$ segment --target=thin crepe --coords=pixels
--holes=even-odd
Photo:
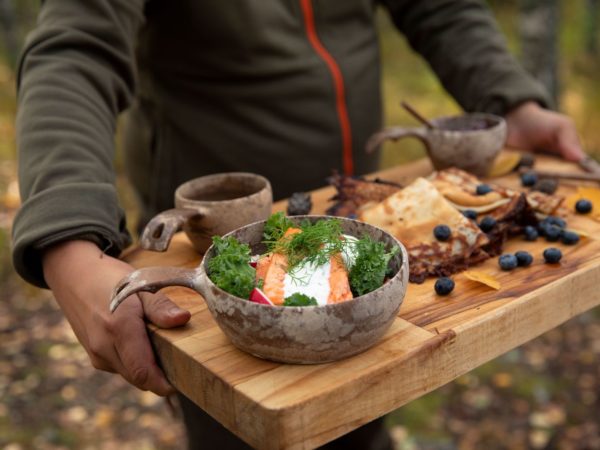
[[[482,247],[489,244],[489,239],[473,222],[466,218],[446,200],[431,182],[423,178],[419,178],[410,185],[391,195],[381,202],[360,212],[359,219],[384,229],[399,239],[406,246],[409,256],[410,281],[418,283],[422,282],[430,275],[447,276],[464,269],[489,257]],[[443,223],[451,228],[451,236],[446,242],[437,241],[433,233],[434,227]]]

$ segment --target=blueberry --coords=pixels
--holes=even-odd
[[[498,258],[498,262],[501,269],[507,271],[509,271],[515,269],[518,265],[518,261],[516,256],[512,254],[503,254]]]
[[[547,241],[550,242],[555,242],[559,240],[561,236],[562,230],[558,226],[554,225],[547,225],[544,229],[544,235]]]
[[[446,225],[437,225],[436,227],[435,225],[433,232],[436,239],[440,241],[446,241],[450,238],[451,234],[451,228]]]
[[[586,214],[590,212],[591,212],[593,206],[591,201],[590,201],[586,199],[581,199],[576,202],[575,206],[576,212],[580,213],[581,214]]]
[[[530,241],[536,241],[538,237],[538,232],[536,228],[532,226],[527,226],[524,228],[524,232],[525,240]]]
[[[497,222],[493,217],[489,216],[485,216],[480,222],[479,225],[480,229],[485,232],[489,232],[490,231],[496,226]]]
[[[517,260],[518,265],[522,267],[527,267],[531,265],[533,261],[533,257],[532,256],[529,252],[523,251],[518,251],[514,254]]]
[[[467,209],[462,211],[463,215],[467,218],[471,220],[476,220],[477,218],[477,213],[475,210],[469,209]]]
[[[574,245],[578,243],[580,239],[579,235],[573,231],[563,230],[561,234],[561,240],[563,244],[568,245]]]
[[[441,296],[447,295],[451,293],[455,286],[455,282],[450,278],[446,277],[442,277],[437,279],[435,283],[434,288],[437,294]]]
[[[543,255],[544,259],[547,263],[554,264],[558,263],[561,259],[562,257],[562,253],[559,248],[551,247],[544,250]]]
[[[489,185],[485,184],[479,184],[476,188],[476,194],[479,195],[484,195],[489,193],[493,191],[493,190]]]
[[[540,179],[535,185],[532,189],[551,195],[555,193],[558,187],[558,180],[551,178],[546,178],[544,179]]]
[[[549,225],[553,225],[557,226],[562,229],[566,228],[566,224],[567,225],[565,220],[559,217],[553,216],[548,216],[542,221],[548,223]]]
[[[522,186],[529,187],[534,186],[537,182],[538,179],[537,175],[533,172],[526,172],[521,175],[521,180]]]
[[[546,236],[546,233],[547,229],[551,226],[546,221],[542,221],[538,223],[537,230],[539,235],[542,236]]]

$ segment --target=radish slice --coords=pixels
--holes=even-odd
[[[260,260],[260,255],[252,255],[250,259],[250,263],[249,263],[251,267],[256,268],[258,263],[259,258]]]
[[[251,293],[249,299],[251,301],[256,303],[269,305],[273,306],[273,304],[261,289],[257,288],[254,288]]]

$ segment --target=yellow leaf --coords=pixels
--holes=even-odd
[[[493,276],[484,272],[473,270],[468,270],[463,272],[463,275],[470,280],[481,283],[487,286],[497,290],[501,288],[500,282]]]
[[[583,238],[589,238],[590,236],[590,234],[588,232],[578,229],[570,227],[569,226],[568,230],[574,232]]]
[[[520,161],[521,157],[520,153],[518,152],[502,151],[496,158],[488,174],[489,177],[499,177],[510,173],[516,168]]]

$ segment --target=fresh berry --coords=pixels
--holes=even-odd
[[[490,231],[496,226],[497,222],[493,217],[489,216],[485,216],[480,222],[479,225],[480,229],[486,233]]]
[[[521,156],[520,160],[515,169],[517,170],[524,167],[527,168],[531,168],[534,166],[535,160],[535,156],[531,153],[523,153]]]
[[[553,225],[557,226],[562,229],[566,228],[566,224],[567,225],[565,220],[559,217],[555,216],[548,216],[541,222],[545,222],[551,225]]]
[[[551,247],[544,250],[543,255],[544,259],[547,263],[554,264],[558,263],[561,259],[562,257],[562,253],[559,248]]]
[[[523,251],[518,251],[514,254],[517,260],[518,265],[522,267],[527,267],[531,265],[533,261],[533,257],[532,256],[529,252]]]
[[[574,245],[578,243],[580,239],[579,235],[573,231],[563,230],[561,234],[561,240],[563,244],[568,245]]]
[[[537,230],[535,227],[531,226],[525,226],[524,231],[525,240],[530,241],[536,241],[539,235]]]
[[[451,228],[446,225],[438,225],[434,228],[433,232],[436,239],[440,241],[446,241],[450,238],[451,234]]]
[[[435,283],[434,288],[437,294],[441,296],[447,295],[451,293],[455,286],[455,282],[450,278],[446,277],[442,277],[437,279]]]
[[[558,180],[551,178],[540,179],[533,187],[533,190],[539,191],[547,194],[551,195],[555,193],[558,187]]]
[[[590,213],[593,207],[592,202],[586,199],[581,199],[576,202],[575,207],[577,213],[584,214]]]
[[[300,215],[305,215],[309,213],[312,207],[312,203],[310,194],[302,192],[294,192],[289,199],[287,209],[287,215],[291,216]]]
[[[502,254],[498,259],[498,263],[499,265],[502,270],[509,271],[515,269],[518,265],[518,261],[516,256],[512,254]]]
[[[544,235],[547,241],[550,242],[555,242],[559,240],[561,236],[562,230],[558,226],[554,225],[546,225],[544,229]]]
[[[489,193],[493,191],[493,190],[489,185],[485,184],[479,184],[476,188],[476,194],[479,195],[484,195]]]
[[[471,220],[476,220],[477,218],[477,213],[475,210],[469,209],[467,209],[462,211],[463,215],[467,218]]]
[[[522,186],[526,187],[530,187],[534,186],[537,182],[538,178],[536,173],[534,172],[526,172],[521,175],[521,180]]]

